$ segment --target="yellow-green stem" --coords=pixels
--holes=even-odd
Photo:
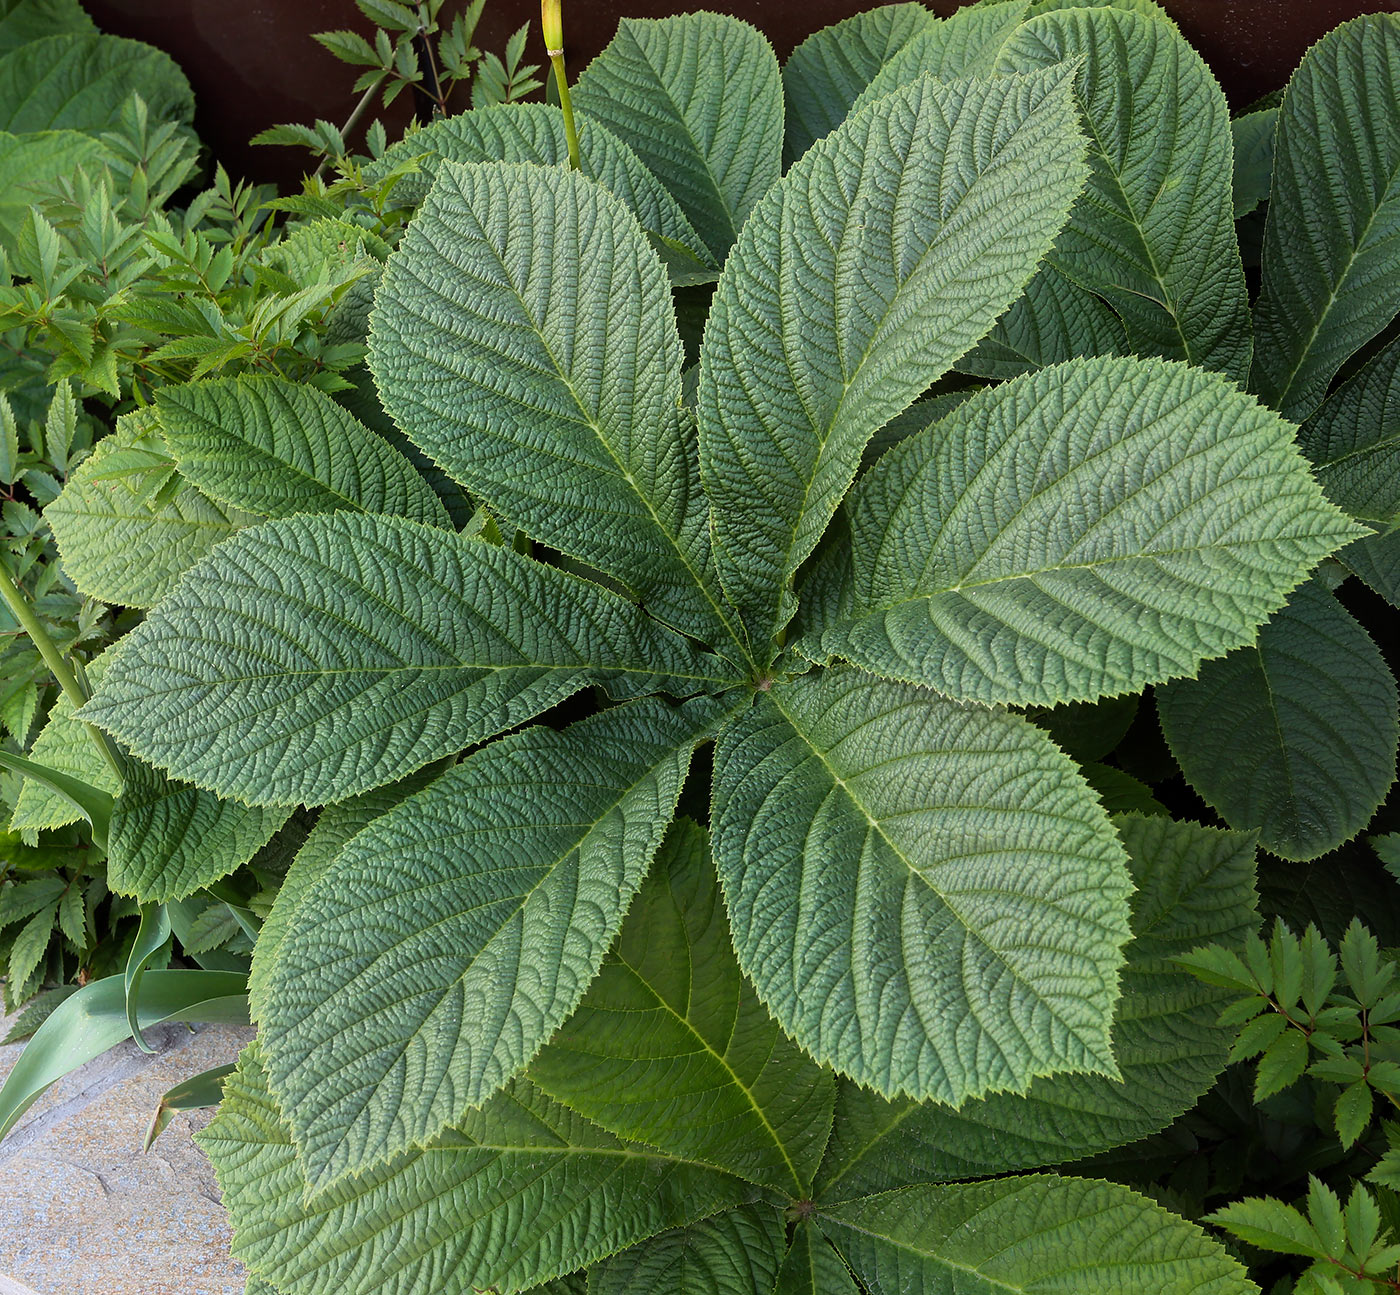
[[[580,156],[578,138],[572,106],[571,97],[562,50],[549,50],[564,120],[569,161],[571,168],[577,171],[580,167]]]

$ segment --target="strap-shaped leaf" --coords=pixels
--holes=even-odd
[[[779,1030],[744,979],[735,959],[704,830],[682,819],[673,828],[653,870],[631,908],[618,941],[578,1009],[530,1067],[530,1076],[543,1090],[618,1135],[649,1143],[671,1154],[708,1163],[797,1197],[808,1190],[830,1131],[834,1084],[824,1072]]]
[[[1044,734],[1016,715],[952,703],[928,691],[837,669],[777,684],[719,736],[715,757],[714,848],[740,962],[779,1021],[814,1056],[880,1093],[951,1102],[998,1090],[1023,1091],[1034,1077],[1064,1071],[1117,1074],[1108,1042],[1123,944],[1129,936],[1124,853],[1106,816],[1073,765]]]
[[[1369,635],[1322,584],[1314,581],[1298,590],[1261,632],[1257,643],[1203,666],[1197,678],[1176,681],[1156,694],[1163,732],[1188,781],[1233,827],[1259,829],[1261,842],[1272,853],[1294,860],[1314,859],[1350,839],[1367,824],[1395,779],[1398,739],[1396,681]]]
[[[851,495],[851,610],[823,633],[809,631],[801,647],[817,658],[835,654],[882,675],[927,684],[951,696],[989,702],[1048,704],[1139,690],[1146,684],[1196,672],[1200,662],[1253,640],[1259,625],[1320,560],[1359,530],[1325,499],[1297,451],[1288,425],[1221,377],[1166,361],[1111,358],[1075,362],[1032,373],[976,395],[926,432],[910,437],[881,459]]]
[[[781,1212],[771,1205],[749,1205],[721,1213],[652,1238],[608,1260],[589,1272],[588,1295],[656,1295],[664,1291],[681,1295],[771,1295],[783,1257],[786,1240]]]
[[[615,38],[581,75],[572,95],[582,117],[598,121],[629,145],[675,198],[718,262],[722,262],[759,197],[780,177],[784,104],[779,66],[769,41],[751,25],[729,16],[702,12],[657,19],[621,19]]]
[[[742,1202],[750,1189],[738,1180],[621,1142],[519,1081],[424,1150],[411,1152],[304,1201],[306,1187],[285,1122],[268,1088],[260,1044],[249,1045],[228,1081],[219,1113],[197,1140],[213,1162],[234,1229],[234,1255],[283,1295],[368,1295],[394,1291],[465,1295],[488,1288],[517,1292],[585,1265],[660,1232]]]
[[[311,1184],[318,1188],[434,1137],[522,1070],[574,1009],[593,979],[671,819],[694,744],[721,709],[710,701],[677,709],[649,698],[581,721],[561,732],[537,726],[488,746],[376,821],[351,841],[297,907],[271,973],[262,1024],[272,1074]]]
[[[917,1182],[986,1176],[1072,1161],[1155,1133],[1193,1105],[1224,1066],[1235,1032],[1217,1021],[1228,995],[1179,970],[1170,960],[1209,942],[1238,943],[1255,928],[1253,837],[1159,817],[1128,815],[1114,820],[1127,849],[1135,891],[1131,899],[1133,938],[1126,947],[1121,996],[1113,1024],[1112,1047],[1122,1079],[1078,1075],[1037,1079],[1025,1095],[994,1095],[954,1109],[932,1103],[890,1102],[847,1082],[838,1087],[837,1119],[816,1192],[819,1199],[842,1199]]]
[[[791,164],[816,141],[828,134],[844,120],[859,96],[885,65],[916,35],[936,21],[921,3],[893,3],[868,10],[817,31],[797,46],[782,68],[785,109],[784,160]]]
[[[1109,301],[1122,318],[1134,350],[1188,361],[1243,382],[1251,360],[1250,313],[1233,217],[1231,132],[1225,98],[1210,70],[1173,24],[1114,7],[1049,12],[1026,23],[1008,41],[997,65],[1000,71],[1019,71],[1082,60],[1075,91],[1091,142],[1089,183],[1055,248],[1051,264]]]
[[[1258,346],[1250,384],[1263,400],[1297,422],[1304,420],[1318,407],[1340,365],[1394,317],[1400,306],[1400,135],[1394,127],[1395,105],[1400,94],[1400,15],[1370,13],[1336,28],[1310,49],[1290,82],[1279,115],[1268,221],[1264,239],[1261,293],[1254,312]]]
[[[857,1295],[855,1284],[844,1263],[813,1223],[809,1220],[799,1223],[779,1274],[773,1295]]]
[[[430,525],[449,525],[446,510],[421,475],[401,454],[328,396],[310,386],[271,375],[202,381],[160,389],[156,399],[165,441],[179,463],[181,474],[209,497],[262,516],[272,518],[345,509],[402,516]]]
[[[1257,1289],[1238,1262],[1197,1226],[1172,1215],[1148,1199],[1115,1183],[1041,1175],[970,1184],[911,1187],[821,1210],[819,1223],[873,1295],[1027,1295],[1052,1291],[1062,1295],[1252,1295]]]
[[[708,563],[708,512],[700,488],[690,419],[681,406],[681,348],[665,273],[626,207],[600,186],[567,169],[522,165],[444,163],[431,195],[389,262],[376,297],[370,359],[386,408],[417,442],[509,523],[619,579],[659,616],[713,642],[724,619]]]
[[[244,531],[192,571],[149,618],[123,639],[85,716],[110,729],[142,757],[194,783],[253,804],[325,803],[378,786],[526,720],[594,680],[623,696],[665,688],[682,694],[716,687],[707,658],[629,603],[597,585],[499,547],[400,519],[343,512],[281,519]]]
[[[1083,143],[1077,132],[1065,68],[1036,76],[941,84],[927,76],[852,118],[810,150],[756,208],[723,272],[705,331],[698,398],[702,475],[713,509],[717,559],[726,594],[743,610],[754,651],[770,661],[769,643],[793,613],[790,581],[823,533],[853,478],[870,435],[915,399],[979,338],[1022,290],[1058,232],[1083,179]]]

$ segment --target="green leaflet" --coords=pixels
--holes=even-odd
[[[1371,13],[1337,27],[1309,50],[1290,82],[1279,115],[1268,221],[1264,240],[1261,294],[1255,308],[1256,361],[1249,381],[1261,399],[1295,421],[1303,421],[1318,407],[1340,365],[1396,316],[1400,298],[1400,133],[1394,129],[1395,104],[1400,93],[1400,15]]]
[[[707,1163],[796,1197],[808,1190],[831,1128],[832,1080],[779,1030],[745,982],[734,955],[710,857],[708,835],[690,820],[677,821],[654,868],[632,905],[618,941],[581,1004],[531,1066],[529,1078],[551,1096],[618,1135],[646,1142],[672,1155]]]
[[[48,36],[27,43],[0,56],[0,129],[17,133],[51,130],[75,130],[94,133],[117,126],[124,100],[138,92],[147,103],[153,120],[189,121],[193,114],[193,96],[188,81],[170,56],[148,44],[108,35],[67,33]]]
[[[760,665],[772,660],[771,642],[796,607],[788,586],[820,538],[849,486],[871,434],[910,404],[960,357],[1020,293],[1053,241],[1083,180],[1082,152],[1064,68],[1034,76],[941,84],[927,76],[850,120],[808,151],[756,208],[728,261],[716,292],[702,346],[698,405],[702,477],[713,509],[716,554],[726,595],[741,609]]]
[[[673,1292],[677,1295],[771,1295],[786,1244],[782,1213],[771,1205],[746,1205],[662,1234],[625,1251],[589,1271],[587,1295],[657,1295],[661,1292]]]
[[[1274,140],[1279,112],[1277,107],[1258,110],[1233,119],[1231,123],[1234,153],[1233,202],[1234,215],[1237,220],[1253,211],[1269,198],[1274,160]]]
[[[721,688],[726,680],[712,659],[602,587],[502,548],[404,520],[342,512],[280,519],[245,531],[187,574],[176,591],[118,645],[102,685],[83,715],[116,733],[137,754],[187,780],[252,804],[323,804],[396,780],[422,765],[519,724],[592,682],[606,683],[619,696],[665,689],[682,694]]]
[[[1045,705],[1131,691],[1174,676],[1194,674],[1201,661],[1252,641],[1259,625],[1322,558],[1358,532],[1323,496],[1294,445],[1289,426],[1218,375],[1159,360],[1112,358],[1070,362],[982,391],[929,430],[907,439],[880,460],[847,500],[852,534],[848,606],[829,604],[799,646],[816,659],[838,655],[878,674],[933,686],[950,696],[979,701]]]
[[[833,1137],[818,1181],[818,1199],[843,1199],[914,1182],[985,1176],[1073,1161],[1158,1131],[1196,1102],[1222,1069],[1235,1031],[1218,1023],[1219,1010],[1229,996],[1177,968],[1170,960],[1207,943],[1239,944],[1256,927],[1253,837],[1135,813],[1114,820],[1128,852],[1130,874],[1137,889],[1131,897],[1133,938],[1126,947],[1122,991],[1113,1026],[1112,1049],[1123,1079],[1076,1075],[1037,1079],[1025,1095],[995,1095],[952,1109],[944,1105],[886,1101],[850,1083],[840,1084]]]
[[[1225,97],[1204,62],[1171,24],[1112,7],[1048,13],[1030,20],[1009,39],[998,63],[999,72],[1019,71],[1082,60],[1075,91],[1091,142],[1089,182],[1055,248],[1051,263],[1068,276],[1108,300],[1122,318],[1133,350],[1184,360],[1244,382],[1251,354],[1249,306],[1233,217],[1231,135]]]
[[[595,119],[627,144],[675,198],[716,259],[722,262],[759,197],[780,177],[784,103],[778,64],[768,40],[749,24],[715,13],[693,13],[656,20],[623,18],[614,39],[580,76],[572,96],[582,119]]]
[[[50,35],[91,33],[96,31],[96,25],[77,0],[0,0],[0,52],[6,52],[19,46]]]
[[[444,159],[458,163],[497,161],[558,167],[567,164],[567,138],[560,110],[544,104],[501,104],[439,120],[395,145],[371,172],[386,170],[405,159],[423,155],[421,175],[406,176],[394,189],[395,202],[419,203],[425,197]],[[578,124],[581,171],[620,199],[633,214],[671,273],[673,283],[711,282],[718,273],[714,259],[670,193],[625,144],[597,122],[585,119]]]
[[[104,144],[94,136],[71,130],[57,130],[19,134],[0,131],[0,236],[8,246],[12,246],[38,195],[59,180],[69,178],[81,170],[94,170],[108,161],[110,156]]]
[[[182,574],[228,537],[257,519],[253,514],[214,501],[186,483],[171,498],[146,490],[141,475],[105,476],[109,466],[127,451],[145,449],[156,455],[167,454],[154,409],[122,415],[114,433],[106,437],[70,477],[63,492],[43,510],[58,545],[64,570],[82,594],[100,601],[149,608],[171,591]]]
[[[857,1295],[856,1287],[844,1263],[821,1234],[814,1223],[807,1221],[797,1225],[792,1244],[784,1260],[773,1295]]]
[[[1203,666],[1197,678],[1176,681],[1156,694],[1163,732],[1188,781],[1233,827],[1259,829],[1262,846],[1285,859],[1304,860],[1320,856],[1351,838],[1368,823],[1394,780],[1397,742],[1397,693],[1394,679],[1370,636],[1318,581],[1302,587],[1261,632],[1257,643]]]
[[[1104,813],[1069,759],[1021,717],[947,701],[931,692],[837,669],[776,684],[719,736],[715,756],[714,849],[740,963],[779,1022],[814,1056],[880,1093],[952,1102],[999,1090],[1023,1091],[1034,1077],[1064,1071],[1117,1074],[1108,1042],[1123,944],[1129,936],[1124,853]]]
[[[155,398],[165,442],[178,461],[181,474],[212,499],[270,518],[343,509],[402,516],[431,525],[448,526],[448,515],[437,497],[409,461],[328,396],[309,386],[270,376],[211,379],[159,389]]]
[[[665,273],[621,201],[572,170],[525,165],[442,163],[434,189],[387,265],[372,320],[370,361],[386,408],[420,445],[509,523],[617,578],[658,616],[707,641],[722,637],[724,616],[708,565],[708,510],[701,492],[689,416],[681,407],[681,349]]]
[[[260,1043],[248,1046],[226,1084],[221,1111],[197,1139],[215,1167],[235,1231],[234,1255],[284,1295],[461,1295],[490,1286],[508,1295],[602,1258],[656,1233],[742,1202],[750,1189],[736,1179],[621,1142],[518,1081],[423,1150],[412,1151],[304,1201],[306,1188],[285,1123],[268,1089]]]
[[[298,905],[269,977],[262,1026],[274,1087],[287,1113],[309,1181],[317,1189],[437,1135],[521,1071],[579,1003],[616,933],[674,811],[693,747],[723,708],[708,700],[677,709],[648,698],[578,722],[562,732],[536,726],[491,744],[376,821],[351,841]]]
[[[1298,432],[1299,447],[1314,466],[1322,487],[1331,499],[1351,515],[1389,527],[1400,522],[1400,339],[1386,346],[1323,404]]]
[[[1251,1295],[1258,1291],[1241,1266],[1197,1226],[1172,1215],[1144,1197],[1114,1183],[1040,1175],[973,1184],[911,1187],[820,1210],[817,1221],[873,1295],[1015,1295],[1050,1292],[1062,1295]]]
[[[937,21],[921,3],[895,3],[864,11],[818,31],[799,44],[782,68],[785,110],[784,163],[791,164],[814,143],[841,124],[860,95],[889,60],[914,37]]]

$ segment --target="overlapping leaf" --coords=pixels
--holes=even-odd
[[[19,46],[52,35],[93,33],[96,29],[96,25],[77,0],[0,0],[0,51],[8,51]]]
[[[690,1225],[661,1234],[610,1259],[590,1271],[588,1279],[589,1295],[656,1295],[660,1292],[675,1292],[679,1295],[771,1295],[784,1254],[785,1236],[781,1213],[771,1205],[750,1205],[720,1213]]]
[[[1353,542],[1337,556],[1357,577],[1393,606],[1400,607],[1400,531],[1382,535],[1369,536]]]
[[[84,169],[95,170],[107,162],[110,156],[104,144],[96,137],[75,130],[58,130],[18,134],[0,131],[0,234],[10,245],[40,194],[59,180],[67,178]]]
[[[1237,220],[1253,211],[1269,198],[1274,158],[1274,141],[1279,111],[1277,107],[1269,107],[1245,114],[1232,120],[1234,163],[1233,191],[1235,216]]]
[[[823,1237],[814,1223],[809,1221],[798,1224],[772,1295],[857,1295],[856,1287],[845,1264]]]

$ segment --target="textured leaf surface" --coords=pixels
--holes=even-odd
[[[410,462],[331,398],[312,387],[272,376],[206,380],[159,390],[156,400],[165,441],[178,461],[182,475],[210,497],[269,518],[344,509],[397,515],[428,524],[449,525],[448,513]]]
[[[912,402],[982,335],[1022,290],[1058,232],[1083,179],[1082,153],[1066,73],[1062,68],[1042,75],[942,85],[926,77],[849,121],[811,149],[760,203],[725,266],[705,331],[698,398],[702,476],[713,507],[716,554],[725,591],[744,613],[755,651],[761,655],[795,609],[788,585],[826,528],[850,483],[870,435]]]
[[[847,503],[852,532],[851,611],[824,633],[809,632],[801,647],[815,656],[836,654],[883,675],[931,685],[948,695],[982,701],[1046,704],[1138,690],[1148,683],[1195,672],[1201,661],[1253,640],[1258,626],[1321,559],[1357,531],[1324,497],[1294,445],[1289,426],[1219,376],[1164,361],[1123,358],[1079,361],[1034,373],[978,394],[929,430],[901,442],[862,480]]]
[[[803,1222],[797,1226],[792,1244],[783,1262],[773,1295],[857,1295],[855,1284],[843,1262],[812,1222]]]
[[[1269,198],[1274,158],[1274,141],[1279,111],[1276,106],[1245,114],[1232,120],[1234,163],[1233,191],[1235,216],[1237,220],[1253,211]]]
[[[625,207],[604,189],[565,168],[444,163],[432,193],[389,262],[378,292],[371,339],[371,362],[386,408],[414,440],[511,524],[617,578],[661,617],[713,642],[721,616],[708,563],[708,512],[700,488],[689,416],[681,407],[681,349],[665,273]]]
[[[57,180],[68,178],[80,170],[100,167],[110,156],[100,140],[78,131],[64,130],[17,134],[0,131],[0,235],[11,245],[32,204]]]
[[[1268,222],[1264,240],[1261,294],[1256,305],[1257,348],[1251,384],[1265,402],[1300,423],[1317,408],[1340,365],[1393,318],[1400,308],[1400,137],[1394,125],[1395,105],[1400,94],[1400,14],[1370,14],[1341,25],[1310,49],[1290,82],[1280,111]]]
[[[1134,350],[1184,360],[1243,382],[1250,362],[1250,315],[1233,216],[1231,132],[1224,94],[1201,58],[1172,24],[1113,7],[1048,13],[1030,20],[1009,39],[997,67],[1002,71],[1020,71],[1083,59],[1075,89],[1090,140],[1090,179],[1052,256],[1052,263],[1075,281],[1106,298],[1121,316]]]
[[[531,1066],[530,1076],[543,1090],[616,1134],[652,1144],[672,1155],[702,1161],[795,1196],[808,1190],[831,1128],[833,1080],[780,1031],[742,976],[734,954],[710,856],[708,835],[690,820],[679,821],[628,914],[618,941],[578,1009]]]
[[[344,512],[282,519],[243,532],[185,577],[176,592],[124,640],[85,715],[110,729],[142,757],[204,787],[257,804],[326,803],[394,780],[427,763],[522,722],[595,680],[624,695],[665,687],[683,693],[707,689],[705,659],[676,635],[603,588],[500,547],[398,519]]]
[[[1394,780],[1398,736],[1396,684],[1370,636],[1321,584],[1314,582],[1301,588],[1261,632],[1258,643],[1203,666],[1198,678],[1178,680],[1157,694],[1164,735],[1189,782],[1233,827],[1259,829],[1261,842],[1270,852],[1295,861],[1315,858],[1351,838],[1367,824]]]
[[[717,260],[722,261],[759,197],[780,177],[784,102],[780,71],[771,46],[755,28],[732,17],[711,13],[692,13],[657,20],[623,18],[614,39],[580,76],[572,96],[582,118],[597,120],[628,144],[676,199]]]
[[[537,726],[487,747],[381,818],[354,839],[298,905],[271,974],[262,1024],[275,1086],[289,1117],[310,1180],[318,1187],[434,1136],[521,1071],[576,1006],[596,973],[671,818],[694,744],[717,712],[714,702],[675,710],[659,700],[644,700],[579,722],[561,733]]]
[[[717,740],[714,811],[715,853],[741,964],[778,1020],[813,1055],[875,1090],[955,1103],[992,1090],[1023,1090],[1033,1077],[1062,1071],[1116,1073],[1108,1042],[1123,942],[1128,938],[1127,879],[1122,848],[1087,784],[1046,736],[1018,716],[953,703],[924,690],[838,669],[776,685]]]
[[[1223,1067],[1235,1032],[1218,1024],[1219,1009],[1230,996],[1177,969],[1170,960],[1206,943],[1238,944],[1256,925],[1253,884],[1254,846],[1252,837],[1167,819],[1130,815],[1114,820],[1128,852],[1135,892],[1131,898],[1133,938],[1126,947],[1122,991],[1113,1026],[1112,1049],[1123,1079],[1078,1075],[1037,1079],[1025,1095],[995,1095],[954,1109],[932,1103],[890,1102],[846,1082],[840,1085],[832,1143],[818,1183],[818,1199],[842,1199],[917,1182],[992,1175],[1072,1161],[1157,1132],[1196,1102]]]
[[[1369,536],[1353,542],[1337,556],[1357,577],[1393,606],[1400,607],[1400,531],[1384,535]]]
[[[654,1234],[741,1202],[750,1188],[715,1171],[678,1162],[621,1142],[519,1081],[424,1150],[409,1153],[302,1202],[306,1188],[286,1125],[268,1087],[259,1043],[246,1048],[216,1118],[198,1137],[215,1166],[235,1231],[234,1254],[284,1295],[462,1295],[491,1286],[508,1295],[578,1268]]]
[[[1241,1266],[1201,1230],[1128,1189],[1112,1183],[1040,1175],[973,1184],[912,1187],[822,1210],[819,1223],[873,1295],[1004,1295],[1054,1292],[1061,1295],[1253,1295],[1256,1289]]]
[[[588,1274],[588,1295],[657,1295],[660,1291],[679,1295],[770,1295],[783,1257],[785,1237],[781,1213],[772,1206],[749,1205],[721,1213],[679,1229],[666,1232],[605,1261]]]
[[[50,35],[90,33],[96,31],[96,25],[77,0],[0,0],[0,51],[6,51]]]

